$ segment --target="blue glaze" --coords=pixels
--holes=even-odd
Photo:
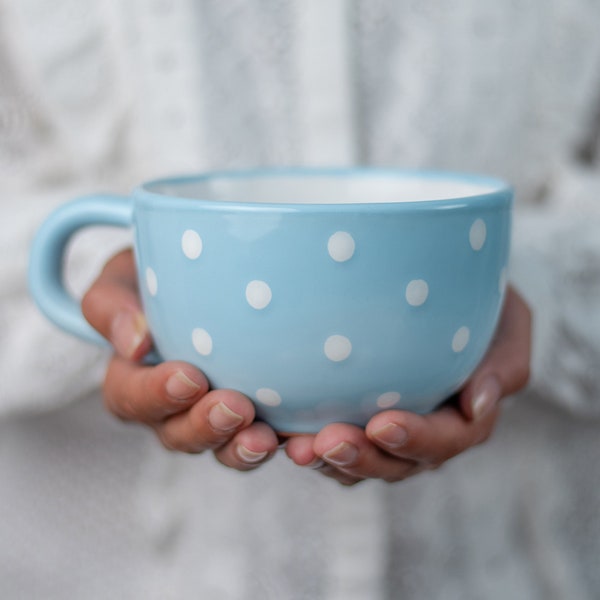
[[[136,188],[131,200],[100,197],[65,205],[44,225],[33,247],[30,279],[32,292],[45,314],[63,328],[94,342],[99,338],[83,325],[76,302],[67,297],[60,282],[60,264],[66,238],[81,226],[110,223],[134,228],[136,259],[144,309],[159,353],[166,359],[186,360],[204,370],[214,387],[238,389],[256,401],[257,415],[282,432],[315,432],[333,420],[364,425],[372,415],[400,397],[393,407],[427,413],[462,386],[484,355],[495,330],[503,300],[509,249],[512,190],[501,181],[481,176],[382,169],[267,169],[159,180]],[[183,188],[197,182],[234,182],[243,187],[248,180],[282,180],[292,178],[369,182],[370,178],[419,179],[486,186],[489,190],[469,197],[398,203],[315,204],[227,201],[181,197]],[[328,241],[335,232],[348,232],[354,241],[353,256],[339,263],[329,255]],[[246,287],[253,280],[267,283],[272,296],[265,308],[253,308],[246,297]],[[344,360],[332,361],[324,351],[329,336],[342,336],[351,342],[351,352]],[[426,301],[413,307],[407,300],[407,287],[411,281],[427,281]],[[190,229],[201,237],[201,252],[188,259],[182,248],[182,235]],[[480,249],[473,249],[470,236],[481,234],[481,222],[485,223],[485,239]],[[457,332],[470,330],[466,346]]]
[[[76,231],[82,228],[95,225],[104,225],[122,227],[129,227],[132,223],[133,202],[131,198],[111,195],[98,195],[85,197],[64,205],[51,214],[42,225],[34,238],[30,255],[28,278],[30,292],[42,313],[61,328],[87,341],[103,345],[107,342],[90,326],[82,315],[79,303],[66,291],[63,281],[64,256],[68,242]]]

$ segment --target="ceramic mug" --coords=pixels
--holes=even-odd
[[[505,182],[485,176],[366,168],[346,170],[298,169],[223,172],[153,181],[140,186],[128,197],[101,195],[86,197],[62,206],[47,219],[35,238],[30,261],[30,289],[41,310],[60,327],[89,341],[105,343],[83,318],[78,301],[67,293],[62,281],[63,252],[70,237],[84,226],[111,225],[133,229],[135,257],[142,301],[157,352],[164,360],[184,360],[202,369],[213,387],[239,389],[255,402],[258,417],[282,432],[315,432],[333,420],[363,425],[377,412],[391,407],[426,413],[457,391],[479,364],[495,332],[505,293],[511,222],[512,190]]]

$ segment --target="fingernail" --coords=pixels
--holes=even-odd
[[[339,466],[346,466],[356,461],[359,452],[355,445],[346,442],[342,442],[324,454],[323,457],[327,462]]]
[[[221,402],[212,407],[208,415],[208,420],[212,428],[217,431],[224,432],[229,432],[237,428],[243,421],[243,417],[230,409],[222,402]]]
[[[165,388],[168,395],[177,400],[188,400],[200,390],[201,386],[190,379],[186,374],[181,371],[177,371],[176,373],[170,376],[166,383]]]
[[[132,358],[139,349],[148,334],[147,322],[143,314],[138,312],[133,312],[125,311],[116,315],[111,324],[110,333],[110,340],[118,354],[126,358]]]
[[[498,379],[494,376],[488,376],[483,380],[473,397],[471,406],[474,419],[479,419],[490,411],[497,403],[500,400],[502,391]]]
[[[239,458],[245,463],[251,464],[255,464],[260,462],[268,455],[268,451],[259,452],[255,452],[250,450],[241,444],[237,446],[237,453]]]
[[[388,424],[374,432],[373,436],[377,441],[386,446],[393,449],[398,448],[405,444],[408,438],[408,433],[404,428],[394,423],[388,423]]]
[[[319,458],[317,458],[312,461],[305,466],[314,470],[318,470],[322,468],[326,465],[325,461]]]

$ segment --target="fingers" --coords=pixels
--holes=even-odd
[[[369,440],[362,429],[351,425],[338,423],[327,426],[315,436],[300,436],[291,438],[286,445],[286,453],[297,464],[318,469],[323,474],[347,485],[369,478],[379,478],[388,481],[398,481],[415,472],[416,465],[414,461],[398,459],[383,451]]]
[[[278,448],[279,440],[271,428],[261,423],[254,423],[255,412],[251,401],[240,393],[230,390],[209,390],[208,382],[202,373],[189,364],[181,362],[166,362],[153,367],[143,366],[115,356],[109,365],[104,388],[105,403],[110,412],[124,420],[144,423],[153,428],[163,445],[168,449],[188,453],[199,453],[212,448],[219,462],[242,471],[254,469],[269,459]]]
[[[478,421],[471,421],[465,418],[455,406],[445,406],[433,413],[423,416],[401,411],[387,411],[373,417],[364,431],[357,427],[340,423],[327,426],[315,436],[300,436],[291,438],[286,445],[286,453],[296,464],[316,468],[325,475],[333,478],[344,484],[352,484],[364,479],[376,478],[391,482],[401,481],[426,469],[435,468],[471,447],[486,440],[492,432],[498,411],[490,411]]]
[[[155,367],[146,367],[115,356],[109,363],[103,388],[105,403],[110,412],[125,420],[142,422],[147,424],[161,421],[170,415],[181,412],[200,400],[208,392],[208,382],[202,373],[190,365],[182,362],[163,363]]]
[[[142,366],[115,356],[109,365],[104,390],[106,406],[112,413],[125,420],[145,423],[154,428],[163,445],[172,450],[194,453],[221,446],[229,442],[236,433],[249,426],[254,419],[254,408],[250,400],[241,394],[230,390],[209,391],[208,382],[202,373],[187,363],[170,362],[151,367]],[[273,432],[275,443],[277,448],[277,440]]]
[[[321,459],[315,452],[313,448],[315,435],[293,435],[286,441],[285,449],[287,456],[294,461],[297,465],[307,467],[318,467],[323,465],[323,461]]]
[[[256,468],[271,458],[277,450],[279,442],[275,432],[265,423],[256,422],[241,431],[228,443],[215,450],[215,457],[224,465],[240,471],[248,471]]]
[[[307,468],[311,468],[317,471],[322,475],[331,478],[344,485],[353,485],[364,479],[364,477],[353,475],[345,472],[332,464],[327,463],[319,456],[315,453],[314,446],[315,435],[293,435],[286,443],[285,450],[288,457],[294,461],[297,465]]]
[[[160,439],[167,448],[189,453],[198,453],[208,449],[216,449],[228,443],[238,431],[250,426],[254,418],[254,408],[250,401],[240,393],[230,390],[215,390],[208,393],[188,410],[172,416],[156,427]],[[275,437],[275,448],[278,442]]]
[[[489,411],[477,421],[469,421],[454,405],[447,405],[427,415],[421,415],[400,411],[387,411],[372,418],[366,429],[366,436],[379,448],[389,454],[402,459],[416,462],[427,468],[436,467],[471,447],[489,439],[498,416],[498,408]]]
[[[138,360],[150,350],[152,343],[145,319],[141,307],[137,289],[135,266],[132,250],[125,250],[114,257],[108,262],[100,275],[82,299],[82,311],[85,317],[99,333],[109,340],[119,355],[132,360]]]
[[[525,386],[529,378],[531,351],[531,328],[532,316],[530,310],[525,302],[514,289],[509,286],[503,311],[494,340],[484,359],[460,394],[459,400],[461,408],[466,417],[471,420],[480,418],[493,409],[501,398],[516,392]]]
[[[150,350],[152,343],[140,303],[136,281],[136,272],[132,252],[128,250],[120,253],[109,261],[82,301],[83,313],[92,326],[111,342],[117,354],[110,362],[104,384],[105,403],[110,412],[124,420],[145,423],[154,429],[165,447],[194,454],[211,448],[222,463],[240,470],[249,470],[255,468],[270,458],[276,450],[279,442],[273,430],[265,424],[253,423],[255,412],[251,401],[241,394],[230,390],[209,391],[209,385],[204,375],[191,365],[181,362],[164,362],[152,368],[135,363]]]
[[[131,361],[140,359],[152,346],[138,296],[134,263],[131,251],[124,251],[110,261],[83,300],[82,307],[86,318],[103,335],[110,340],[120,356],[111,361],[105,384],[105,399],[108,409],[123,419],[144,422],[153,427],[166,447],[186,452],[199,452],[212,448],[219,462],[239,470],[250,470],[269,459],[277,449],[278,439],[272,429],[263,423],[254,423],[254,407],[247,397],[229,390],[210,391],[205,377],[195,368],[184,363],[164,363],[153,368],[143,367]],[[525,385],[528,379],[531,341],[531,314],[526,304],[514,290],[509,289],[496,336],[485,358],[459,396],[461,411],[450,404],[426,416],[399,411],[387,411],[375,416],[364,430],[347,424],[331,424],[315,436],[294,436],[287,442],[286,453],[299,465],[316,467],[325,475],[347,485],[369,478],[398,481],[444,462],[487,438],[491,433],[498,413],[497,402],[504,395],[513,393]]]

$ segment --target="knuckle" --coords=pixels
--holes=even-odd
[[[174,452],[179,452],[189,454],[198,454],[204,451],[204,447],[197,447],[184,441],[174,432],[167,428],[163,427],[155,429],[160,442],[168,450]]]
[[[129,408],[125,405],[117,400],[113,395],[109,393],[105,393],[103,399],[105,408],[108,412],[122,421],[130,421],[134,420]]]
[[[167,449],[173,451],[180,450],[180,441],[170,428],[165,426],[158,426],[153,428],[157,436],[162,445]]]
[[[468,442],[466,443],[461,439],[457,439],[451,441],[448,445],[445,450],[433,463],[439,465],[457,456],[463,452],[469,446]]]
[[[213,428],[203,412],[199,411],[190,411],[189,425],[194,434],[198,438],[198,442],[205,449],[217,449],[229,443],[237,432],[237,430],[227,431],[228,432],[218,431]]]
[[[100,299],[101,291],[97,283],[94,283],[84,294],[81,300],[81,309],[84,316],[88,320],[95,312],[95,310],[99,303]]]
[[[117,410],[119,410],[121,415],[127,420],[134,421],[141,421],[136,408],[133,402],[129,397],[125,397],[118,406]]]
[[[163,393],[159,390],[149,389],[146,395],[146,399],[144,402],[144,406],[146,411],[152,414],[153,420],[158,422],[166,420],[169,417],[182,411],[186,407],[178,406],[178,401],[172,399],[165,393]]]
[[[114,398],[111,404],[114,414],[126,421],[145,423],[148,422],[141,415],[138,405],[135,402],[129,395],[122,395]]]
[[[157,430],[156,433],[159,440],[163,447],[167,450],[173,452],[177,450],[176,444],[162,431]]]

